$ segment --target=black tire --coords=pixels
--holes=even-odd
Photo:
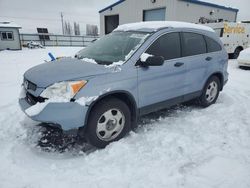
[[[95,105],[92,110],[91,110],[86,129],[85,136],[87,141],[92,145],[98,148],[104,148],[110,143],[118,140],[124,137],[131,129],[131,115],[129,107],[122,101],[116,98],[108,98],[102,100],[96,104]],[[121,119],[117,121],[117,119],[113,121],[113,119],[110,126],[114,126],[113,130],[107,130],[108,123],[104,123],[106,128],[107,133],[108,132],[112,132],[116,127],[117,126],[121,127],[121,125],[119,124],[124,124],[123,125],[118,132],[114,131],[111,136],[110,140],[106,140],[102,137],[104,137],[106,133],[105,131],[98,131],[98,126],[104,115],[105,122],[106,122],[106,118],[104,114],[110,111],[112,115],[116,110],[123,115]],[[112,138],[112,135],[116,137]],[[116,121],[116,123],[113,122]]]
[[[239,57],[240,53],[242,50],[243,49],[239,47],[237,48],[236,48],[233,54],[233,59],[237,59]]]
[[[221,86],[221,83],[218,77],[217,76],[213,76],[211,77],[210,77],[206,83],[204,88],[203,89],[202,94],[199,98],[198,101],[200,106],[201,105],[203,107],[207,107],[215,103],[219,95],[220,90]],[[211,86],[211,83],[213,86],[214,82],[217,86],[217,90],[213,92],[216,92],[214,93],[213,93],[213,97],[209,98],[211,97],[208,98],[207,92]],[[212,100],[207,100],[210,99]]]

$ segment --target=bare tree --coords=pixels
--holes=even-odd
[[[65,35],[72,35],[72,31],[73,31],[70,23],[66,21],[65,22],[64,27]]]
[[[80,35],[80,27],[78,23],[74,22],[74,34],[76,35]]]
[[[97,25],[93,25],[87,24],[86,27],[86,35],[97,36],[98,34],[98,29]]]

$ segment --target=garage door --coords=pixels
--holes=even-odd
[[[161,9],[145,10],[143,12],[143,21],[163,21],[165,20],[166,8],[159,8]]]
[[[109,34],[110,33],[115,29],[118,27],[119,23],[119,15],[113,15],[111,16],[105,16],[105,34]]]

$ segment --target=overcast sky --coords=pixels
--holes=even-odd
[[[60,12],[63,12],[64,19],[71,22],[75,21],[80,24],[81,32],[85,32],[86,24],[94,24],[99,26],[99,16],[98,11],[103,8],[117,1],[118,0],[0,0],[0,21],[13,21],[21,25],[23,29],[20,31],[23,32],[36,33],[36,27],[47,27],[50,33],[61,33],[61,29]],[[250,4],[249,0],[202,0],[205,1],[210,2],[239,9],[238,20],[250,20],[250,12],[249,10]]]

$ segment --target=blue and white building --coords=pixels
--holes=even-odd
[[[136,22],[145,21],[160,21],[164,20],[171,21],[183,21],[195,23],[203,23],[219,21],[226,21],[235,22],[237,18],[238,9],[233,8],[215,4],[205,2],[197,0],[120,0],[115,3],[99,11],[100,17],[100,34],[102,35],[110,33],[114,29],[121,24]]]

